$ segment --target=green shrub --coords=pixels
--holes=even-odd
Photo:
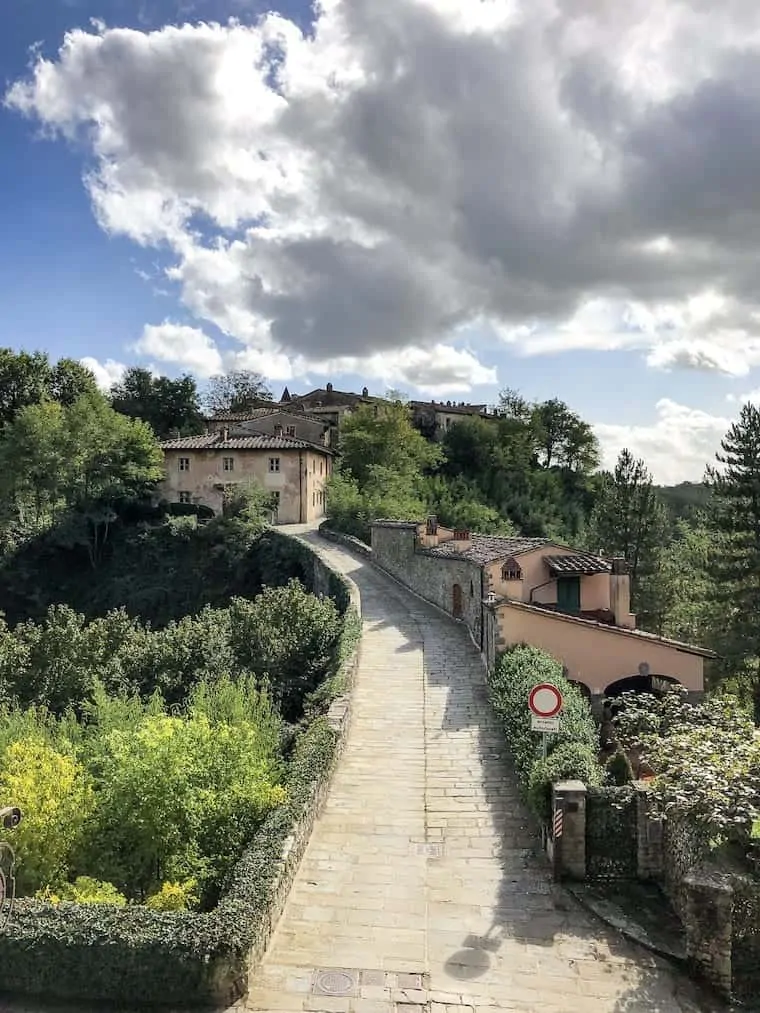
[[[551,817],[552,783],[560,780],[577,779],[588,785],[600,785],[602,780],[601,770],[595,755],[586,745],[566,742],[560,745],[545,759],[539,759],[532,768],[528,784],[527,796],[530,807],[536,816],[543,822],[548,822]]]
[[[605,769],[607,778],[612,784],[620,786],[630,783],[634,778],[633,770],[629,759],[626,753],[619,747],[609,758],[605,765]]]
[[[528,700],[531,689],[539,683],[545,682],[555,686],[563,694],[563,704],[559,732],[548,736],[547,752],[549,758],[561,747],[581,747],[583,755],[591,758],[595,782],[601,778],[601,769],[594,758],[597,752],[598,734],[589,705],[580,692],[563,674],[561,663],[545,652],[529,645],[516,645],[500,655],[488,679],[489,697],[496,712],[501,719],[523,794],[527,798],[531,797],[530,784],[535,765],[541,761],[541,735],[532,731]],[[537,775],[536,783],[541,783],[541,777]]]
[[[57,901],[72,902],[82,904],[109,904],[123,907],[127,903],[126,899],[113,884],[97,880],[87,876],[80,876],[72,883],[66,883],[56,893]]]
[[[149,909],[159,911],[183,911],[196,906],[198,899],[196,891],[197,881],[191,878],[181,883],[177,882],[164,882],[159,890],[147,898],[145,906]]]

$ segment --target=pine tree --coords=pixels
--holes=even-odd
[[[748,403],[742,408],[738,421],[733,424],[721,443],[721,452],[716,455],[718,467],[708,468],[707,478],[713,493],[712,525],[714,534],[710,557],[714,602],[721,612],[719,651],[723,656],[725,669],[735,675],[747,674],[751,686],[756,722],[760,722],[760,408]]]
[[[600,549],[608,556],[623,556],[629,564],[633,594],[638,606],[646,606],[646,586],[658,568],[658,555],[663,542],[666,523],[665,510],[657,495],[651,476],[643,461],[634,457],[627,448],[620,453],[613,475],[604,475],[598,500],[589,523],[588,547],[594,551]]]

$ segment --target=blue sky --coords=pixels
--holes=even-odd
[[[746,95],[760,95],[760,13],[738,0],[721,13],[722,32],[711,31],[683,2],[666,26],[647,5],[610,6],[605,19],[589,0],[584,20],[559,19],[545,0],[509,12],[506,0],[463,8],[452,0],[331,0],[320,13],[292,0],[280,0],[274,18],[254,3],[9,0],[0,37],[0,66],[8,100],[0,112],[0,296],[4,308],[0,344],[95,360],[102,378],[136,362],[174,376],[190,368],[202,380],[214,371],[246,364],[270,375],[276,393],[331,381],[344,389],[399,387],[413,396],[492,402],[507,384],[534,398],[562,397],[596,426],[608,464],[625,444],[643,455],[661,481],[697,478],[743,398],[757,396],[760,361],[752,224],[760,206],[756,153],[746,139]],[[685,38],[701,61],[682,60]],[[74,28],[88,32],[71,37],[67,57],[59,49]]]

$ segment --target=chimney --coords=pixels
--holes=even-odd
[[[333,389],[333,384],[329,381],[326,385],[326,390],[330,393]]]
[[[467,529],[454,529],[453,539],[458,549],[462,551],[470,548],[472,543],[471,538],[471,532]]]
[[[613,614],[615,625],[622,628],[635,629],[635,617],[630,610],[630,581],[629,568],[626,560],[620,557],[616,557],[611,560],[610,589],[610,608]]]
[[[222,438],[223,442],[227,442],[229,439],[229,428],[230,427],[226,426],[222,428]]]
[[[362,389],[362,396],[366,398],[367,397],[369,396],[369,392],[367,387],[365,385]]]
[[[434,547],[438,545],[438,521],[436,515],[429,515],[426,521],[424,534],[421,538],[422,544],[426,547]]]
[[[283,426],[280,424],[274,424],[274,433],[275,437],[281,437],[283,434]]]

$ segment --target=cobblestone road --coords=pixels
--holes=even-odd
[[[466,632],[354,555],[309,535],[337,568],[352,576],[362,595],[364,638],[350,736],[323,813],[316,826],[280,924],[244,1005],[251,1010],[328,1011],[332,1013],[407,1013],[502,1010],[543,1013],[619,1013],[696,1011],[713,1008],[680,973],[606,929],[551,883],[502,749],[502,738],[485,699],[481,661]]]

